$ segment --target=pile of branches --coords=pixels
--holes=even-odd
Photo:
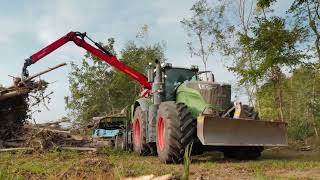
[[[46,82],[42,80],[36,82],[32,81],[28,82],[26,86],[21,87],[15,86],[7,88],[1,88],[0,93],[0,139],[3,140],[10,138],[17,135],[21,132],[21,128],[26,121],[29,117],[28,113],[29,111],[29,103],[28,105],[29,100],[28,93],[36,91],[44,91],[47,86]]]
[[[4,141],[0,145],[0,151],[13,151],[22,149],[43,152],[47,151],[51,149],[63,149],[83,151],[96,151],[96,147],[103,147],[107,145],[106,142],[99,142],[95,141],[84,133],[80,133],[79,129],[76,130],[72,127],[66,128],[60,125],[62,123],[71,122],[67,119],[62,119],[54,122],[50,122],[41,124],[29,123],[25,123],[22,129],[24,133],[17,137],[13,137]]]
[[[0,87],[0,152],[13,150],[28,149],[44,151],[57,147],[58,148],[91,151],[95,151],[97,147],[105,146],[105,142],[93,142],[92,138],[80,134],[78,128],[77,130],[65,129],[59,124],[66,122],[66,119],[41,124],[37,124],[31,117],[32,112],[31,108],[41,103],[46,107],[46,103],[49,103],[50,98],[49,97],[53,92],[45,94],[48,84],[46,81],[40,79],[37,81],[33,80],[41,75],[63,66],[67,63],[63,63],[24,79],[14,77],[13,85],[9,87]]]
[[[0,141],[4,141],[11,138],[14,138],[21,135],[23,126],[30,117],[30,107],[31,107],[39,103],[48,97],[52,93],[45,95],[45,90],[49,84],[46,81],[42,80],[35,81],[34,79],[41,75],[63,66],[67,64],[63,63],[44,71],[24,79],[17,77],[13,77],[13,85],[9,87],[0,87]],[[32,97],[33,103],[31,100]]]
[[[24,124],[22,128],[24,133],[17,137],[13,137],[5,141],[2,145],[4,148],[27,147],[33,148],[41,150],[45,150],[50,149],[56,146],[68,145],[81,145],[85,144],[89,141],[84,137],[79,136],[73,137],[77,135],[72,135],[69,128],[61,128],[60,123],[68,122],[68,120],[62,119],[55,122],[52,122],[40,124],[31,123],[29,122]]]

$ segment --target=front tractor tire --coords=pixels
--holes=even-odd
[[[146,142],[146,124],[147,120],[141,108],[142,107],[137,107],[135,111],[134,116],[132,123],[133,127],[133,149],[137,154],[142,155],[144,156],[149,154],[149,150],[148,146]]]
[[[196,136],[196,125],[187,106],[182,103],[177,103],[173,101],[168,101],[160,104],[157,115],[156,130],[156,140],[157,150],[158,156],[162,162],[167,163],[178,163],[182,162],[184,154],[185,147],[190,143],[191,143]]]

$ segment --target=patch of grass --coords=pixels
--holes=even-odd
[[[41,176],[47,176],[51,174],[57,174],[60,172],[67,171],[70,167],[75,167],[79,158],[77,153],[71,152],[62,152],[58,153],[35,154],[29,155],[31,154],[11,154],[9,153],[5,154],[1,154],[0,161],[0,171],[7,169],[10,174],[25,174]]]
[[[185,149],[184,157],[183,162],[184,166],[183,171],[182,179],[187,180],[189,179],[190,173],[190,165],[192,160],[191,156],[193,143],[189,144],[188,144]]]
[[[155,156],[148,156],[142,157],[130,152],[108,149],[103,149],[96,154],[81,153],[74,151],[54,151],[42,154],[8,153],[0,153],[0,179],[29,179],[30,177],[48,179],[67,179],[74,178],[74,179],[94,177],[96,179],[109,177],[112,179],[122,179],[123,177],[144,175],[151,174],[157,175],[172,174],[176,176],[182,177],[183,169],[183,164],[175,165],[164,164]],[[276,179],[286,177],[311,177],[320,172],[320,157],[317,153],[309,152],[303,152],[287,151],[276,152],[266,151],[259,160],[251,161],[243,161],[225,160],[218,154],[206,154],[194,157],[190,167],[190,178],[195,179],[200,176],[209,177],[209,179],[225,178],[231,176],[230,178],[267,179]],[[101,166],[101,163],[106,165]]]
[[[170,165],[164,164],[155,156],[139,156],[133,153],[132,153],[125,151],[119,151],[107,148],[102,151],[106,154],[108,159],[112,164],[116,172],[116,176],[124,177],[133,176],[138,176],[147,174],[162,175],[167,174],[171,174],[179,176],[181,176],[182,169],[182,165]]]
[[[15,175],[8,172],[4,170],[0,170],[0,179],[13,180],[22,180],[25,179],[21,176]]]
[[[196,166],[202,169],[211,169],[216,167],[220,165],[216,162],[212,161],[205,161],[203,162],[198,162],[191,164],[194,166]]]
[[[257,171],[256,173],[255,171],[254,179],[259,180],[264,180],[268,179],[268,177],[265,173],[261,171]]]

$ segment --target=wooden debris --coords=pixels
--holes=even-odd
[[[70,134],[72,133],[69,131],[55,129],[49,128],[40,127],[32,126],[26,126],[26,128],[33,129],[41,131],[50,131],[55,133]]]
[[[60,123],[64,123],[71,122],[66,117],[56,121],[39,124],[27,123],[28,113],[30,107],[41,102],[51,94],[44,95],[44,91],[47,87],[48,83],[42,80],[34,81],[35,78],[56,69],[66,65],[66,63],[62,63],[24,79],[16,77],[15,76],[13,85],[6,88],[4,87],[0,87],[0,152],[24,150],[46,151],[52,148],[56,148],[57,147],[66,150],[86,151],[95,152],[97,151],[96,147],[106,146],[100,142],[94,142],[91,138],[81,134],[79,130],[75,131],[72,129],[64,129]],[[34,102],[29,101],[28,98],[33,98]]]
[[[24,124],[29,117],[29,111],[30,106],[35,105],[49,98],[46,96],[44,96],[44,91],[47,87],[48,83],[42,80],[34,81],[35,78],[41,75],[49,72],[53,70],[66,65],[66,62],[58,65],[41,72],[22,80],[22,78],[14,77],[14,81],[12,86],[6,87],[0,87],[0,140],[4,141],[8,139],[16,138],[16,137],[21,135],[21,129]],[[36,99],[34,104],[29,105],[31,99]],[[35,96],[29,96],[30,93],[36,93]],[[30,99],[29,97],[34,97]]]
[[[302,151],[311,151],[312,150],[311,146],[307,145],[302,147],[299,149]]]
[[[160,176],[156,176],[152,174],[151,175],[147,175],[136,177],[132,177],[124,178],[124,180],[168,180],[173,179],[173,176],[170,174],[168,174]]]
[[[28,94],[31,90],[27,88],[19,88],[19,89],[7,92],[1,95],[0,93],[0,101],[1,101],[14,97],[22,95]]]
[[[26,147],[21,147],[19,148],[10,148],[0,149],[0,152],[5,152],[20,151],[34,151],[34,148]]]
[[[84,151],[90,151],[95,152],[98,150],[96,148],[92,148],[82,147],[61,147],[59,148],[65,150],[69,150]]]
[[[26,78],[27,79],[23,79],[16,77],[14,79],[14,85],[7,88],[7,90],[15,89],[21,87],[25,87],[29,85],[26,83],[30,82],[37,77],[38,77],[49,72],[61,67],[67,65],[66,63],[62,63],[60,64],[59,64],[53,67],[49,67],[48,69]]]
[[[24,82],[27,82],[33,80],[33,79],[42,75],[49,72],[61,67],[67,65],[66,63],[63,63],[59,64],[53,67],[49,68],[46,70],[31,76],[25,79]],[[23,83],[21,82],[17,85],[22,85]]]

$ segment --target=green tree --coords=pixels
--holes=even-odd
[[[240,78],[240,84],[248,87],[252,87],[249,95],[253,97],[258,105],[260,111],[259,97],[254,95],[259,91],[259,87],[266,83],[272,83],[274,91],[273,94],[274,99],[273,101],[279,113],[279,119],[284,120],[283,109],[283,103],[282,80],[284,76],[282,70],[285,68],[293,68],[300,64],[303,57],[301,51],[297,50],[298,43],[303,39],[303,30],[302,30],[295,26],[291,28],[285,25],[285,19],[275,16],[269,15],[273,12],[270,7],[276,0],[259,0],[256,2],[258,8],[256,12],[253,11],[253,1],[239,0],[238,10],[240,26],[233,25],[235,31],[230,31],[236,39],[235,43],[228,41],[231,46],[224,45],[222,46],[225,54],[233,57],[234,65],[229,69],[237,74]],[[264,110],[260,112],[264,115]],[[249,5],[250,8],[244,8]]]
[[[234,16],[222,16],[224,22],[230,22],[225,24],[227,31],[224,31],[224,41],[219,41],[218,45],[224,56],[227,56],[232,59],[233,63],[229,67],[228,69],[233,72],[237,75],[239,79],[238,86],[244,87],[247,93],[249,99],[249,103],[259,110],[260,110],[259,100],[257,99],[256,92],[259,88],[257,76],[253,75],[256,73],[257,66],[256,62],[256,56],[255,52],[250,49],[250,45],[249,41],[250,37],[253,33],[254,18],[256,14],[254,7],[255,0],[239,0],[237,1],[231,1],[226,4],[229,5],[225,8],[231,10]],[[232,17],[232,21],[227,20]]]
[[[139,95],[140,91],[140,85],[125,74],[115,69],[104,62],[91,55],[90,53],[87,53],[84,58],[81,65],[72,64],[72,71],[69,75],[69,78],[71,95],[65,98],[67,109],[71,110],[71,115],[75,118],[77,122],[85,124],[94,116],[102,116],[122,109],[132,104]],[[133,41],[129,41],[120,53],[120,58],[122,62],[140,73],[144,73],[145,66],[157,59],[164,61],[163,47],[161,45],[157,44],[145,47],[138,47]],[[103,46],[114,53],[113,48],[114,40],[109,38],[107,45]]]
[[[163,62],[165,58],[164,59],[163,47],[159,44],[153,44],[155,45],[145,47],[141,46],[137,46],[133,41],[129,41],[121,52],[121,60],[127,65],[137,71],[141,73],[145,74],[145,69],[148,64],[154,62],[156,58]],[[112,92],[112,96],[117,100],[113,102],[115,107],[120,108],[130,105],[135,101],[139,94],[141,89],[139,84],[133,80],[123,73],[116,70],[114,76],[110,85],[110,88]]]
[[[298,24],[306,25],[305,28],[309,33],[309,37],[314,40],[313,41],[313,46],[315,50],[315,54],[318,60],[318,63],[320,63],[320,1],[318,0],[295,0],[292,4],[289,10],[292,14],[294,14],[295,19]]]
[[[302,140],[313,135],[317,136],[320,125],[320,116],[319,111],[316,110],[320,108],[320,96],[312,97],[312,92],[315,91],[316,95],[320,93],[320,84],[315,84],[309,79],[314,79],[313,71],[310,70],[310,67],[306,66],[302,66],[296,69],[289,77],[283,77],[283,101],[286,106],[284,106],[284,113],[288,120],[288,129],[289,137],[296,139]],[[270,98],[274,95],[273,84],[272,82],[268,82],[259,88],[258,95],[261,101],[262,106],[261,110],[265,116],[265,118],[273,120],[277,119],[277,107],[274,106],[274,99]],[[314,81],[320,81],[319,76]]]
[[[187,46],[191,55],[192,56],[196,56],[200,57],[204,65],[205,72],[207,69],[207,63],[208,59],[213,53],[217,51],[217,47],[215,44],[223,39],[223,35],[221,27],[224,23],[221,18],[224,13],[224,5],[213,7],[211,7],[209,3],[205,0],[199,0],[191,7],[192,17],[190,18],[184,18],[181,22],[183,26],[187,32],[187,35],[191,38],[196,39],[187,43]]]
[[[319,76],[320,58],[320,0],[295,0],[290,7],[289,12],[294,15],[294,19],[297,24],[299,24],[306,30],[307,34],[308,41],[306,41],[307,46],[311,45],[312,48],[310,48],[312,54],[309,58],[314,57],[318,60],[317,61],[312,68],[309,68],[309,72],[313,75],[312,79],[311,96],[312,102],[310,105],[311,111],[313,115],[311,119],[313,120],[314,130],[316,136],[319,137],[318,132],[315,124],[317,118],[317,114],[316,112],[320,109],[315,109],[317,108],[316,104],[318,95],[316,87],[317,83],[316,78],[317,80]],[[309,47],[304,49],[309,50]]]
[[[314,71],[310,69],[311,68],[307,66],[303,66],[293,72],[292,76],[287,79],[289,85],[290,81],[290,87],[288,92],[288,96],[290,96],[290,100],[288,97],[288,100],[291,104],[289,111],[290,118],[291,120],[289,126],[290,133],[296,138],[307,137],[313,134],[318,136],[318,130],[320,117],[318,111],[320,107],[319,105],[320,97],[318,96],[312,96],[320,93],[319,88],[320,88],[319,84],[313,82],[316,81],[316,82],[320,81],[319,76],[314,77]],[[300,133],[303,136],[299,136]]]
[[[301,39],[301,32],[295,28],[291,29],[287,29],[285,25],[285,20],[278,17],[271,17],[270,19],[258,18],[258,26],[254,27],[253,30],[254,35],[249,41],[251,49],[256,53],[258,61],[257,70],[253,75],[263,79],[271,80],[274,86],[274,90],[275,104],[278,109],[279,114],[279,118],[284,122],[283,107],[283,96],[282,81],[284,76],[281,68],[292,68],[300,64],[304,56],[301,51],[296,49],[297,44]]]
[[[71,64],[72,70],[68,77],[69,77],[69,88],[71,92],[71,96],[65,97],[66,108],[70,110],[72,116],[76,118],[74,119],[79,122],[84,122],[90,119],[91,117],[96,116],[112,111],[114,108],[111,103],[110,94],[110,90],[109,85],[114,75],[114,70],[113,72],[109,65],[99,59],[88,52],[84,56],[84,57],[80,65],[74,64],[76,63]],[[103,45],[105,48],[114,53],[113,47],[114,43],[114,38],[109,38],[107,44]],[[107,106],[106,104],[111,104]]]

